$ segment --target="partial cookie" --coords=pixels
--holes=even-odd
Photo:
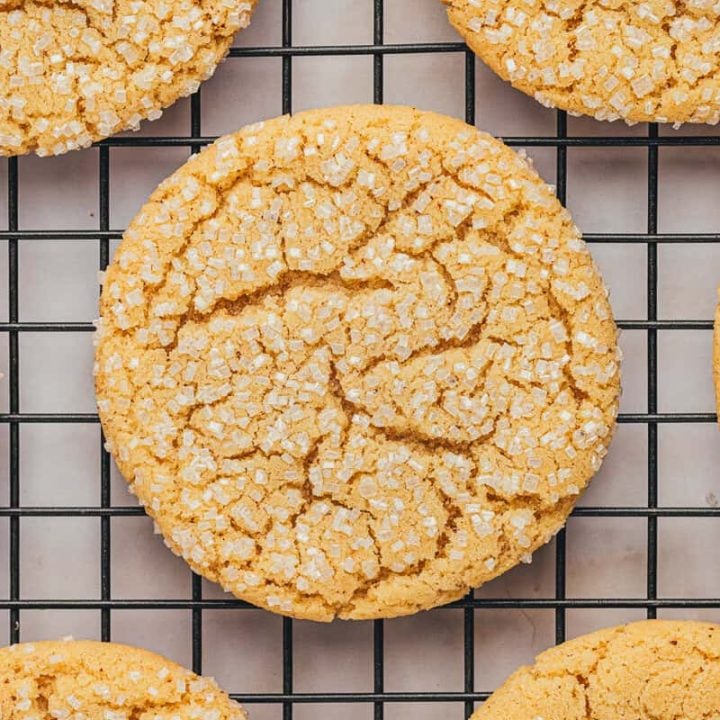
[[[716,717],[720,702],[720,626],[696,622],[646,621],[600,631],[578,638],[542,653],[532,667],[523,667],[510,677],[473,716],[472,720],[703,720]]]
[[[450,20],[478,56],[503,78],[548,107],[557,107],[575,114],[590,115],[601,120],[623,119],[629,122],[717,123],[720,119],[720,7],[717,2],[684,2],[620,0],[457,0],[443,0],[447,5]]]
[[[170,544],[197,571],[245,600],[284,614],[320,620],[398,616],[454,600],[525,559],[559,529],[601,461],[615,423],[619,384],[616,330],[601,280],[579,233],[551,191],[520,157],[496,140],[455,119],[402,107],[359,106],[310,112],[253,126],[219,140],[164,182],[130,226],[104,281],[96,363],[98,406],[109,445],[124,475]]]
[[[151,718],[155,720],[193,720],[199,718],[212,718],[216,720],[246,720],[247,716],[241,707],[220,690],[213,680],[197,676],[182,667],[148,651],[117,644],[82,641],[59,641],[21,644],[0,649],[0,716],[5,720],[40,720],[44,718],[85,718],[89,720],[131,720],[135,718]]]
[[[248,25],[256,0],[97,0],[0,0],[0,155],[18,155],[34,151],[40,155],[54,155],[87,146],[97,140],[129,128],[136,129],[141,119],[157,119],[165,108],[181,97],[195,92],[201,82],[209,77],[228,51],[235,33]]]

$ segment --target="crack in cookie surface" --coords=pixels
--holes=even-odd
[[[471,47],[496,73],[545,105],[605,120],[623,119],[629,122],[716,123],[720,120],[720,86],[717,81],[720,64],[720,5],[715,1],[653,0],[638,3],[633,0],[522,0],[444,0],[450,20]]]
[[[98,404],[108,441],[119,466],[173,548],[197,570],[240,597],[278,612],[317,619],[401,615],[458,597],[520,561],[557,531],[601,461],[614,426],[619,383],[616,332],[600,277],[567,214],[525,162],[499,142],[453,119],[403,108],[354,107],[320,111],[275,120],[223,138],[164,183],[129,228],[104,281],[97,361]]]
[[[92,142],[127,129],[136,129],[142,119],[157,119],[169,104],[196,91],[200,83],[209,77],[227,53],[235,33],[248,25],[257,0],[176,0],[171,3],[160,0],[76,0],[6,0],[0,4],[0,86],[3,90],[0,100],[0,155],[18,155],[33,151],[41,155],[53,155],[88,146]]]
[[[529,718],[553,718],[559,720],[615,720],[620,717],[638,720],[707,720],[715,715],[720,701],[720,627],[696,622],[647,621],[603,630],[573,640],[539,654],[533,666],[521,668],[510,677],[473,716],[472,720],[525,720]]]

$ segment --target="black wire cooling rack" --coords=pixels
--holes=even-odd
[[[9,506],[0,507],[0,518],[9,518],[9,597],[0,599],[0,610],[10,611],[9,641],[18,643],[23,610],[87,609],[99,611],[102,640],[111,640],[111,611],[135,609],[189,609],[192,620],[192,667],[202,673],[203,613],[215,609],[248,608],[242,601],[203,599],[200,577],[193,575],[191,600],[113,599],[111,587],[111,519],[144,514],[141,508],[111,506],[110,457],[102,448],[99,472],[100,506],[32,507],[20,504],[20,427],[26,423],[97,423],[97,415],[80,413],[24,413],[20,408],[19,340],[21,333],[93,332],[91,322],[22,322],[19,318],[19,240],[82,239],[99,243],[100,270],[109,263],[111,241],[121,238],[122,230],[110,228],[110,151],[112,147],[184,146],[194,153],[215,138],[203,136],[201,126],[201,92],[191,98],[189,136],[152,136],[114,137],[99,143],[98,224],[97,230],[37,230],[19,228],[18,158],[8,158],[7,230],[0,231],[0,241],[8,241],[8,322],[0,322],[0,333],[7,333],[9,358],[9,412],[0,414],[0,423],[9,425]],[[386,703],[454,703],[459,710],[451,717],[467,717],[488,694],[475,686],[475,612],[480,609],[554,610],[555,642],[565,641],[567,609],[636,609],[653,619],[659,609],[720,609],[720,599],[658,598],[658,519],[669,517],[718,517],[720,510],[713,507],[658,507],[658,426],[662,423],[713,423],[717,417],[710,413],[658,413],[658,330],[712,330],[712,321],[658,319],[658,245],[662,243],[720,243],[720,234],[662,234],[658,232],[658,157],[661,146],[720,146],[720,136],[659,135],[658,125],[650,125],[646,135],[568,137],[566,113],[557,111],[555,136],[504,137],[510,146],[555,148],[556,155],[556,183],[559,199],[565,203],[568,183],[567,164],[568,147],[638,147],[647,149],[647,228],[644,234],[591,234],[584,237],[590,243],[633,243],[647,246],[647,311],[645,319],[620,320],[618,325],[625,330],[647,333],[647,412],[620,414],[619,422],[647,426],[647,497],[645,506],[585,507],[575,509],[574,517],[645,518],[647,523],[647,578],[644,598],[566,598],[566,539],[564,530],[556,537],[554,597],[545,598],[480,599],[470,595],[450,606],[463,611],[463,650],[464,684],[461,692],[385,692],[384,622],[373,621],[373,692],[295,693],[293,678],[293,620],[282,621],[282,693],[233,694],[240,702],[274,704],[281,707],[283,720],[291,720],[296,703],[366,703],[375,720],[384,718]],[[20,595],[21,520],[33,517],[75,517],[98,518],[100,525],[100,597],[96,599],[28,599]],[[293,58],[312,56],[372,56],[374,102],[383,103],[384,57],[394,54],[454,53],[464,55],[465,113],[467,123],[475,124],[475,57],[462,42],[384,44],[384,0],[371,0],[375,20],[372,45],[293,46],[292,0],[282,0],[282,41],[280,46],[232,48],[230,63],[250,57],[280,58],[282,63],[282,111],[293,111]],[[327,717],[335,717],[337,711],[327,710]]]

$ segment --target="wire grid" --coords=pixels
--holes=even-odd
[[[180,146],[196,152],[215,138],[202,136],[200,91],[190,99],[190,132],[188,136],[152,137],[113,137],[99,144],[98,230],[28,230],[19,228],[18,158],[8,158],[7,231],[0,231],[0,239],[8,243],[9,322],[0,322],[0,331],[8,336],[9,368],[9,412],[0,414],[0,423],[9,425],[9,506],[0,508],[0,516],[9,518],[10,597],[0,600],[0,609],[9,610],[11,643],[19,642],[22,609],[99,609],[102,640],[111,640],[111,614],[114,609],[187,609],[192,617],[192,668],[202,673],[203,613],[207,609],[251,607],[242,601],[203,599],[201,578],[193,574],[191,600],[114,600],[111,590],[111,518],[144,515],[140,507],[111,506],[110,457],[101,447],[99,475],[100,506],[44,507],[20,506],[20,426],[25,423],[97,423],[97,415],[85,413],[23,413],[20,408],[19,337],[22,332],[93,332],[91,322],[21,322],[19,318],[19,240],[82,239],[98,241],[100,270],[109,264],[110,242],[123,236],[121,230],[110,229],[110,147]],[[647,500],[645,506],[583,507],[575,509],[573,517],[645,518],[647,523],[647,569],[645,598],[566,598],[566,531],[556,537],[554,598],[480,599],[471,595],[449,606],[463,610],[463,649],[464,683],[462,692],[385,692],[384,626],[381,620],[373,622],[373,692],[294,693],[293,676],[293,621],[285,618],[282,623],[282,693],[232,694],[240,702],[281,704],[283,720],[292,720],[295,703],[365,703],[372,706],[375,720],[382,720],[386,703],[423,702],[456,703],[459,717],[469,717],[478,701],[486,700],[488,693],[475,687],[475,611],[482,608],[525,610],[544,609],[554,611],[556,643],[565,641],[567,609],[643,609],[649,619],[661,608],[720,608],[720,599],[657,598],[658,517],[717,517],[720,511],[712,507],[658,507],[658,424],[663,423],[711,423],[717,419],[713,413],[658,413],[658,330],[712,330],[712,321],[658,319],[658,243],[718,243],[720,234],[658,234],[658,148],[666,146],[720,146],[720,136],[659,136],[657,125],[650,125],[646,136],[568,137],[566,113],[557,111],[555,136],[505,137],[510,146],[555,148],[556,155],[556,183],[558,198],[565,204],[567,192],[567,153],[569,147],[639,147],[647,149],[647,233],[597,233],[584,236],[590,243],[635,243],[647,246],[647,310],[645,319],[620,320],[617,325],[626,330],[644,331],[647,335],[647,413],[621,413],[619,422],[647,425]],[[22,517],[87,517],[100,519],[100,598],[83,600],[27,600],[20,595],[20,537]],[[371,0],[374,17],[373,44],[367,45],[298,46],[292,44],[292,0],[282,0],[282,36],[281,46],[232,48],[230,58],[277,57],[282,59],[282,112],[292,112],[292,58],[303,56],[373,56],[373,101],[383,103],[384,59],[388,54],[464,53],[465,120],[475,124],[475,56],[462,42],[384,44],[384,0]]]

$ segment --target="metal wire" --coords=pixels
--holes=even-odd
[[[382,620],[375,620],[373,624],[373,691],[382,697],[384,690],[384,624]],[[373,57],[373,95],[375,103],[380,104],[384,101],[384,53],[378,50]],[[384,45],[384,0],[373,0],[373,41],[376,46],[380,47]],[[373,720],[384,720],[384,705],[382,700],[377,700],[373,707]]]
[[[199,91],[191,100],[189,134],[185,136],[112,137],[95,145],[99,148],[98,230],[38,230],[18,227],[19,163],[15,157],[8,160],[7,230],[0,231],[0,241],[8,241],[8,321],[0,323],[0,332],[8,334],[9,412],[0,413],[0,423],[9,425],[9,505],[0,509],[9,522],[10,597],[0,600],[0,609],[9,610],[11,643],[19,642],[22,610],[84,609],[99,610],[101,639],[108,640],[112,637],[112,610],[154,610],[185,609],[191,613],[192,665],[195,672],[202,672],[203,640],[203,613],[219,609],[251,609],[251,605],[235,599],[203,599],[201,578],[193,574],[191,599],[113,599],[111,583],[111,524],[113,518],[142,516],[140,507],[116,507],[111,504],[109,454],[102,448],[99,472],[99,506],[21,506],[20,501],[20,426],[26,423],[97,423],[95,413],[26,413],[20,408],[19,334],[29,332],[92,332],[91,322],[26,322],[20,320],[18,242],[47,240],[84,240],[98,243],[100,270],[109,264],[110,241],[122,237],[122,229],[110,229],[110,160],[113,147],[186,147],[194,153],[216,138],[201,134],[202,98]],[[511,146],[555,148],[557,197],[565,203],[568,185],[567,156],[569,147],[647,147],[647,233],[591,233],[584,237],[590,243],[646,244],[647,256],[647,317],[619,321],[620,328],[647,334],[647,413],[622,413],[619,422],[647,425],[647,506],[584,507],[575,509],[572,517],[645,518],[647,525],[647,573],[645,598],[566,598],[566,533],[559,533],[555,547],[555,597],[484,599],[470,595],[448,606],[463,611],[463,690],[459,692],[386,692],[385,687],[385,642],[383,621],[373,623],[373,692],[294,692],[293,622],[285,618],[282,625],[282,693],[245,693],[232,695],[241,702],[278,704],[284,720],[292,720],[295,703],[365,703],[372,707],[374,720],[383,720],[386,703],[423,702],[458,703],[458,717],[469,717],[476,703],[489,695],[475,688],[475,613],[481,609],[553,610],[557,643],[566,638],[566,613],[568,609],[641,609],[654,618],[660,608],[720,609],[720,599],[657,598],[658,518],[681,517],[720,517],[720,507],[658,507],[658,425],[662,423],[708,423],[717,420],[713,413],[658,412],[658,331],[712,330],[712,320],[658,319],[658,245],[677,243],[719,243],[720,233],[666,234],[658,232],[658,156],[662,146],[720,146],[720,136],[659,135],[657,125],[651,125],[646,136],[569,137],[565,112],[557,112],[555,136],[505,137]],[[100,597],[95,599],[33,599],[20,596],[21,519],[36,517],[79,517],[100,519]],[[362,45],[292,46],[292,0],[282,0],[281,46],[232,48],[230,58],[279,57],[282,61],[282,112],[292,112],[293,57],[370,55],[373,60],[373,101],[384,102],[384,58],[390,54],[462,53],[465,57],[465,114],[467,122],[475,124],[475,57],[462,42],[384,44],[384,0],[368,0],[373,6],[373,43]]]

